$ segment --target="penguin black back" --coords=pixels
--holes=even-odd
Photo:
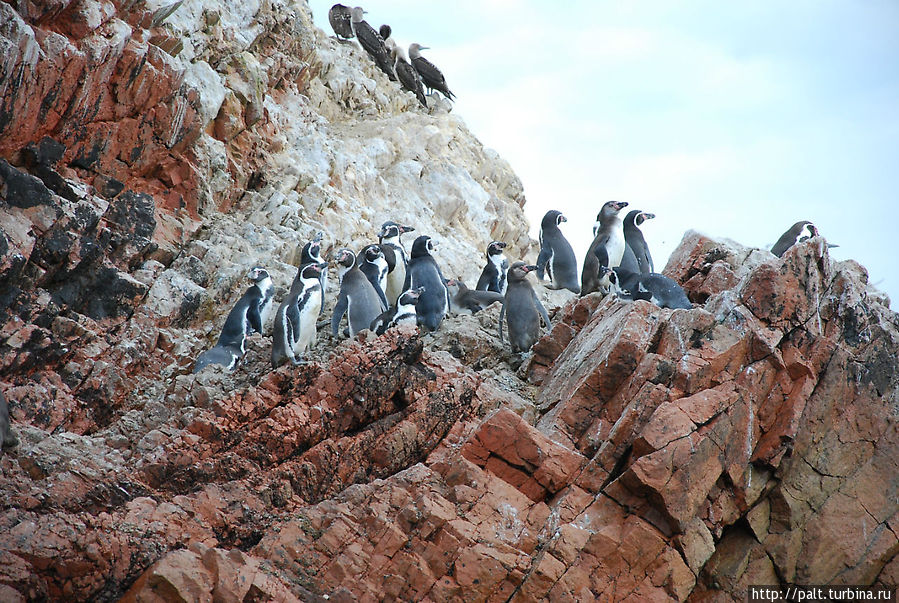
[[[785,232],[781,236],[771,249],[771,252],[778,257],[782,257],[786,250],[795,244],[806,240],[819,234],[813,223],[809,221],[799,221],[794,224]]]
[[[656,273],[642,274],[629,271],[616,266],[612,272],[617,276],[618,286],[631,295],[635,299],[644,299],[664,308],[679,309],[692,309],[692,305],[683,288],[672,279],[662,274]]]
[[[594,238],[585,257],[581,278],[581,294],[585,295],[600,290],[602,286],[600,274],[600,267],[614,268],[620,265],[626,246],[623,228],[623,221],[619,213],[629,204],[627,202],[609,201],[604,204],[597,218],[599,224]]]
[[[508,285],[499,319],[499,330],[501,342],[503,338],[503,317],[507,321],[509,337],[513,352],[526,352],[530,349],[540,336],[540,321],[543,320],[547,328],[551,325],[547,313],[527,279],[527,273],[538,270],[536,265],[527,265],[521,261],[517,261],[510,267],[508,275]]]
[[[536,266],[537,277],[543,281],[544,270],[549,277],[554,289],[567,289],[575,293],[579,293],[581,289],[578,283],[577,266],[577,261],[570,244],[560,230],[559,225],[567,220],[563,214],[556,210],[550,210],[543,217],[539,234],[540,248]]]
[[[437,246],[428,235],[421,235],[414,241],[411,252],[411,257],[406,272],[406,280],[403,289],[423,287],[424,291],[419,298],[416,308],[418,323],[431,331],[436,331],[447,314],[450,306],[449,294],[446,285],[446,281],[436,261],[430,253]]]
[[[625,217],[623,221],[623,230],[626,244],[625,255],[629,249],[637,264],[636,271],[646,274],[654,272],[654,267],[651,255],[643,234],[639,227],[646,220],[655,218],[654,214],[637,210],[631,210]],[[625,261],[624,256],[620,265],[624,266]],[[626,269],[634,269],[628,266]]]

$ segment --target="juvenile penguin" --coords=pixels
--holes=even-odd
[[[503,252],[506,243],[499,241],[493,241],[488,246],[486,250],[487,263],[482,272],[476,286],[476,290],[483,291],[490,291],[505,294],[506,282],[509,263]]]
[[[337,260],[343,272],[340,290],[331,322],[332,335],[336,338],[342,318],[346,314],[349,327],[349,336],[353,337],[361,330],[368,329],[372,322],[382,311],[380,299],[374,287],[356,265],[356,256],[350,249],[340,249],[337,254]]]
[[[388,273],[386,293],[387,298],[392,304],[404,290],[403,286],[406,279],[406,269],[408,258],[404,247],[401,238],[404,233],[415,231],[414,227],[402,225],[392,221],[385,221],[382,226],[377,236],[388,265]]]
[[[612,288],[617,290],[620,298],[629,299],[643,299],[664,308],[681,309],[691,309],[692,305],[683,289],[672,279],[662,274],[656,273],[643,274],[630,271],[616,266],[608,275]],[[604,272],[608,270],[603,266],[600,271]]]
[[[0,390],[0,452],[4,448],[8,448],[15,447],[19,442],[18,436],[10,426],[9,414],[7,401]]]
[[[424,288],[420,287],[416,289],[411,289],[404,292],[398,297],[396,304],[377,317],[370,325],[370,329],[378,335],[384,334],[387,329],[399,324],[406,324],[417,325],[417,316],[416,307]]]
[[[600,267],[614,268],[620,265],[626,245],[624,235],[621,212],[628,202],[610,201],[604,204],[597,217],[600,225],[585,257],[581,281],[581,294],[585,295],[601,289]]]
[[[778,257],[782,257],[786,250],[798,243],[820,235],[815,225],[809,221],[799,221],[789,228],[778,240],[771,249],[771,252]],[[838,245],[832,244],[827,244],[828,248],[838,247]]]
[[[323,294],[320,279],[320,274],[326,265],[322,263],[309,263],[302,267],[291,285],[290,291],[277,310],[273,334],[271,359],[273,368],[277,368],[288,360],[294,364],[299,364],[303,354],[317,339],[317,321],[323,301]]]
[[[472,315],[496,302],[503,302],[504,295],[495,291],[473,290],[469,289],[461,279],[449,279],[446,284],[450,294],[451,308],[454,312],[459,313],[463,311],[469,311]]]
[[[388,267],[383,251],[378,244],[372,244],[365,247],[360,253],[360,257],[359,268],[374,287],[382,303],[382,310],[387,310],[390,306],[385,293],[387,281]]]
[[[436,261],[430,253],[437,247],[428,235],[421,235],[414,241],[411,251],[411,258],[407,267],[405,283],[403,289],[424,287],[416,308],[418,324],[424,326],[430,331],[436,331],[449,312],[450,302],[446,281]]]
[[[654,273],[654,267],[651,255],[643,234],[639,227],[647,220],[655,218],[654,214],[637,210],[631,210],[625,217],[623,221],[623,229],[626,247],[624,254],[632,256],[637,264],[637,269],[625,266],[628,269],[645,274]],[[624,257],[620,265],[624,266]]]
[[[250,286],[228,314],[217,343],[211,348],[198,356],[193,372],[196,373],[211,364],[220,364],[230,370],[234,368],[245,352],[246,336],[255,330],[261,334],[263,327],[263,317],[266,317],[271,306],[273,287],[270,276],[266,270],[256,266],[248,275],[255,283]]]
[[[527,279],[527,274],[538,269],[533,265],[527,265],[520,260],[512,264],[508,274],[508,285],[499,318],[499,330],[501,342],[503,340],[503,319],[505,315],[508,327],[509,337],[513,352],[526,352],[530,349],[540,336],[540,323],[541,317],[547,328],[551,327],[547,313]]]
[[[548,275],[553,289],[567,289],[575,293],[579,293],[581,289],[578,284],[576,259],[570,244],[559,229],[559,225],[567,220],[563,214],[556,210],[550,210],[542,219],[539,238],[541,248],[537,260],[536,269],[538,278],[542,281],[544,277],[544,270]]]
[[[338,39],[348,39],[356,37],[352,27],[351,14],[351,8],[341,4],[335,4],[329,10],[328,15],[328,19],[331,26]]]
[[[353,29],[360,44],[363,48],[370,56],[379,68],[387,75],[390,80],[396,81],[396,77],[390,57],[383,38],[368,22],[364,20],[364,10],[358,6],[351,9],[351,18]]]

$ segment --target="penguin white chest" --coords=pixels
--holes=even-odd
[[[317,321],[321,307],[322,300],[320,288],[316,288],[310,292],[300,309],[300,322],[299,337],[294,346],[294,352],[299,355],[317,340]]]
[[[619,267],[624,254],[626,243],[623,232],[623,228],[619,226],[618,228],[613,229],[611,234],[606,244],[606,249],[609,259],[609,268]]]

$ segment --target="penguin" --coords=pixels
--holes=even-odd
[[[317,340],[317,321],[323,301],[323,293],[319,276],[327,264],[321,263],[310,263],[303,266],[294,280],[288,294],[278,308],[273,331],[271,361],[274,370],[289,360],[295,365],[300,363],[302,354]]]
[[[351,12],[351,8],[338,3],[334,5],[329,9],[328,16],[329,23],[339,40],[348,39],[355,37],[352,25]]]
[[[782,257],[786,250],[795,244],[820,235],[819,231],[813,223],[809,221],[799,221],[789,228],[778,240],[770,250],[776,257]],[[828,248],[839,247],[835,244],[827,244]]]
[[[581,295],[586,295],[602,288],[600,273],[600,265],[611,269],[620,265],[626,245],[624,236],[623,223],[620,213],[628,202],[610,201],[604,204],[597,217],[600,225],[585,257],[581,281]]]
[[[450,304],[449,294],[446,284],[446,280],[431,253],[437,246],[428,235],[421,235],[414,241],[411,252],[411,257],[406,270],[406,279],[403,289],[423,287],[416,310],[418,324],[424,326],[430,331],[436,331],[444,318],[448,315]]]
[[[502,302],[504,295],[495,291],[473,290],[469,289],[461,279],[449,279],[446,284],[450,294],[451,308],[454,312],[459,313],[466,310],[473,314],[483,309],[496,302]]]
[[[651,302],[663,308],[680,309],[692,309],[692,305],[682,287],[672,279],[660,273],[653,273],[643,274],[627,270],[618,266],[609,271],[606,267],[601,267],[600,271],[604,274],[608,273],[608,279],[611,284],[611,288],[623,299],[640,299]]]
[[[654,214],[637,210],[631,210],[625,217],[623,221],[623,229],[626,249],[625,254],[633,257],[637,264],[636,272],[646,274],[655,272],[651,255],[642,232],[639,227],[644,221],[655,218]],[[624,257],[620,265],[624,267]],[[634,268],[627,267],[625,268],[632,270]]]
[[[391,306],[387,298],[385,292],[387,281],[388,266],[382,250],[378,244],[371,244],[362,249],[359,256],[359,268],[374,287],[381,301],[382,306],[381,310],[386,310]]]
[[[581,289],[577,281],[577,262],[571,246],[560,230],[559,225],[567,220],[563,214],[556,210],[551,210],[545,214],[542,220],[539,238],[541,248],[538,256],[536,269],[538,278],[542,281],[544,277],[544,270],[548,275],[553,289],[567,289],[575,293],[579,293]]]
[[[382,225],[378,235],[379,243],[385,255],[385,259],[388,264],[388,272],[387,287],[385,291],[388,301],[395,301],[400,294],[407,289],[403,287],[406,277],[406,267],[408,260],[406,252],[400,237],[405,233],[415,231],[413,227],[402,225],[392,221],[386,221]]]
[[[535,292],[527,279],[527,274],[538,269],[536,265],[527,265],[522,261],[517,261],[511,265],[508,275],[508,287],[505,294],[499,318],[499,331],[501,342],[504,342],[503,335],[503,319],[505,315],[508,327],[509,337],[513,352],[526,352],[530,349],[540,336],[540,323],[541,317],[547,328],[551,327],[549,318],[545,309],[538,299]]]
[[[506,287],[506,281],[509,264],[507,259],[503,253],[506,243],[499,241],[493,241],[487,246],[486,255],[488,261],[482,272],[475,289],[481,291],[489,291],[504,294]]]
[[[349,327],[349,336],[354,337],[358,332],[369,328],[373,320],[379,316],[382,311],[381,300],[372,284],[356,265],[356,256],[350,249],[340,249],[337,254],[337,260],[342,269],[341,285],[331,322],[332,335],[336,338],[342,318],[346,314]]]
[[[245,352],[246,338],[253,330],[262,334],[263,324],[263,313],[266,317],[271,304],[273,286],[270,275],[264,268],[254,267],[248,276],[255,283],[250,286],[228,314],[217,343],[213,347],[199,355],[195,363],[193,373],[197,373],[210,364],[220,364],[230,371],[234,368]]]
[[[328,275],[327,264],[321,255],[321,242],[324,235],[320,230],[312,239],[303,246],[301,253],[300,266],[297,272],[297,278],[304,266],[308,264],[314,263],[323,265],[320,276],[320,281],[323,297],[327,291],[328,283]]]
[[[415,289],[410,289],[402,293],[398,298],[396,304],[377,317],[370,325],[370,329],[378,335],[383,335],[389,328],[399,324],[406,324],[417,325],[417,316],[416,307],[421,295],[424,291],[423,286]]]
[[[17,446],[19,442],[18,436],[10,426],[8,404],[1,390],[0,392],[0,452],[4,448],[11,448]]]

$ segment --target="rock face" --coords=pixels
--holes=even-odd
[[[485,244],[502,238],[518,256],[530,252],[521,185],[507,164],[480,144],[435,96],[428,110],[386,78],[354,44],[338,43],[313,27],[307,7],[290,2],[194,3],[69,1],[0,3],[0,382],[20,444],[0,455],[0,600],[473,600],[740,600],[750,584],[896,584],[899,579],[899,320],[854,262],[834,263],[820,238],[798,245],[781,257],[689,232],[665,268],[697,305],[689,311],[591,295],[581,298],[537,288],[552,316],[552,330],[522,359],[497,339],[498,307],[446,320],[436,335],[407,327],[341,342],[322,335],[304,365],[271,371],[269,334],[250,336],[245,361],[236,371],[190,373],[194,357],[212,344],[250,266],[265,264],[283,295],[295,273],[299,245],[321,230],[330,249],[370,241],[382,221],[394,218],[438,239],[446,275],[476,278]]]

